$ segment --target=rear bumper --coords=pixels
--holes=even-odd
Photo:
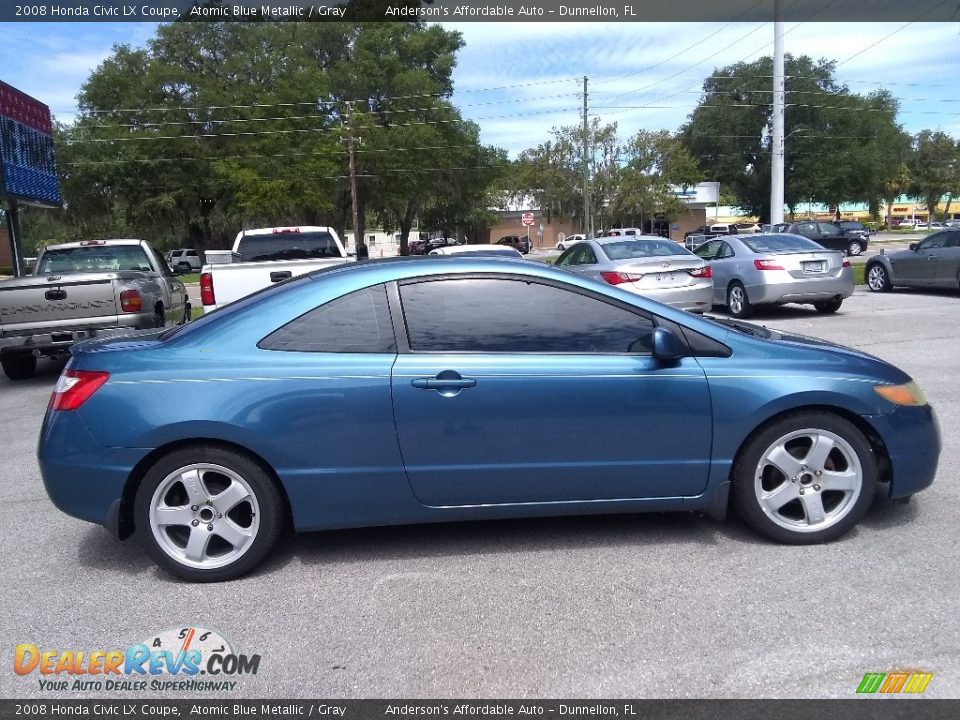
[[[645,289],[630,287],[631,292],[683,310],[700,313],[708,311],[712,308],[713,292],[712,280],[705,283],[676,288],[654,289]],[[630,286],[622,283],[621,289]]]
[[[806,303],[824,301],[838,298],[843,299],[852,295],[854,291],[853,273],[851,268],[844,268],[838,277],[832,278],[800,279],[792,278],[753,285],[746,288],[751,303],[756,304],[785,303]]]
[[[53,329],[46,329],[42,332],[18,331],[0,334],[0,353],[37,351],[42,353],[66,351],[73,345],[84,340],[114,336],[136,330],[155,328],[157,319],[153,314],[138,313],[112,317],[102,326],[80,324],[76,326]]]
[[[939,424],[932,408],[927,405],[920,407],[899,407],[891,414],[866,416],[865,418],[878,433],[888,452],[891,466],[891,480],[889,494],[891,498],[908,497],[931,485],[936,475],[941,448]]]
[[[111,523],[111,507],[122,498],[124,487],[132,470],[149,451],[145,449],[109,448],[98,445],[76,412],[48,412],[43,424],[38,449],[38,463],[47,494],[58,509],[77,518],[109,527]]]

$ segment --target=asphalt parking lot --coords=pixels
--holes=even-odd
[[[734,517],[723,523],[694,515],[665,514],[474,523],[329,532],[290,539],[254,576],[221,585],[189,585],[172,579],[154,566],[134,542],[118,543],[105,530],[62,515],[45,496],[34,455],[41,419],[60,366],[44,360],[37,378],[14,384],[0,376],[0,558],[0,619],[5,671],[0,674],[0,695],[7,698],[104,696],[104,692],[58,694],[39,690],[36,674],[20,678],[11,671],[15,644],[30,642],[52,650],[122,649],[164,628],[198,626],[219,630],[240,652],[262,655],[258,675],[240,678],[236,690],[208,697],[852,697],[864,673],[908,669],[935,673],[925,695],[960,698],[960,532],[955,511],[960,507],[960,385],[956,382],[958,293],[898,292],[878,296],[859,289],[836,316],[819,316],[812,308],[793,306],[764,312],[756,322],[851,345],[891,361],[914,376],[939,414],[944,444],[937,481],[906,506],[879,499],[861,525],[838,543],[804,548],[778,546],[759,538]]]

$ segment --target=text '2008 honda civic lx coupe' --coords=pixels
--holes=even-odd
[[[242,299],[184,327],[79,344],[59,379],[42,428],[38,457],[47,492],[60,510],[106,527],[122,539],[135,534],[156,562],[175,575],[195,581],[225,580],[247,573],[268,554],[284,527],[302,531],[409,523],[549,515],[676,510],[704,512],[721,519],[731,503],[757,531],[780,542],[798,544],[831,541],[848,531],[866,512],[876,488],[894,498],[907,498],[932,483],[941,447],[935,414],[910,376],[878,358],[814,339],[782,334],[741,322],[705,319],[594,280],[522,260],[452,256],[375,261],[317,271]]]

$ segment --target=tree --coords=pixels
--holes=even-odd
[[[686,210],[686,203],[675,194],[675,186],[687,187],[695,185],[701,180],[701,174],[696,162],[678,138],[665,131],[654,132],[641,130],[627,142],[622,154],[626,159],[626,164],[619,173],[619,181],[611,199],[611,205],[615,214],[621,217],[640,215],[641,220],[660,214],[672,220]]]
[[[865,97],[852,93],[834,79],[834,62],[787,55],[785,59],[787,106],[785,113],[785,203],[791,207],[810,200],[838,206],[845,201],[879,201],[885,183],[896,174],[897,164],[889,159],[904,136],[895,120],[897,105],[889,93],[881,92]],[[764,219],[769,218],[772,118],[772,58],[766,57],[751,63],[739,63],[715,71],[704,83],[702,100],[680,132],[685,146],[696,157],[707,179],[719,181],[736,195],[739,206]]]
[[[953,189],[956,181],[957,145],[949,135],[942,131],[922,130],[915,136],[911,161],[908,194],[923,201],[927,207],[930,221],[935,220],[937,208],[942,197]]]

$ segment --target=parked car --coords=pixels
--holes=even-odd
[[[515,249],[524,254],[528,254],[531,249],[530,239],[527,236],[513,235],[501,237],[497,242],[498,245],[506,245]]]
[[[203,266],[200,278],[200,294],[205,313],[209,312],[271,285],[317,269],[351,261],[334,228],[317,226],[290,226],[244,230],[236,236],[232,252],[233,262],[223,264],[213,263]]]
[[[684,237],[685,239],[692,235],[710,235],[710,225],[702,225],[695,229],[684,233]]]
[[[868,249],[869,242],[869,234],[864,234],[859,231],[849,235],[837,224],[830,222],[803,221],[785,224],[779,232],[804,236],[825,248],[833,250],[839,250],[850,256],[858,256]]]
[[[592,278],[682,309],[701,313],[710,309],[713,286],[710,266],[676,242],[656,236],[633,236],[629,237],[610,237],[585,240],[567,249],[556,261],[555,266],[582,276]]]
[[[695,254],[709,262],[713,272],[713,304],[725,306],[731,315],[738,318],[748,318],[757,306],[767,304],[803,303],[812,304],[819,313],[833,313],[840,309],[843,300],[854,293],[854,280],[851,266],[839,251],[829,251],[807,238],[797,235],[777,233],[712,239],[696,249]]]
[[[503,257],[522,258],[522,254],[516,249],[512,247],[504,245],[478,244],[462,244],[435,248],[428,253],[430,256],[443,255],[475,255],[499,257]]]
[[[917,225],[917,221],[907,218],[900,220],[897,224],[897,228],[910,229],[915,229]]]
[[[841,230],[843,234],[849,237],[860,237],[868,241],[870,236],[876,232],[871,230],[860,221],[844,220],[835,223]]]
[[[571,234],[558,241],[555,246],[558,250],[562,251],[571,245],[585,239],[587,235],[581,234]]]
[[[65,355],[77,343],[87,339],[189,322],[191,312],[185,287],[148,243],[132,238],[73,242],[48,246],[38,256],[34,276],[8,280],[0,284],[0,364],[9,380],[22,380],[33,376],[38,356],[53,357]]]
[[[756,223],[736,223],[738,234],[742,234],[759,233],[762,229],[760,225]]]
[[[721,223],[717,224],[710,225],[710,233],[715,236],[720,235],[734,235],[739,234],[739,229],[736,223]]]
[[[165,260],[170,267],[175,272],[182,274],[200,272],[203,262],[200,255],[195,249],[189,248],[181,248],[169,251],[165,256]]]
[[[924,287],[943,287],[953,289],[960,287],[960,229],[948,229],[931,234],[920,242],[912,243],[907,250],[879,254],[869,259],[866,268],[867,286],[873,292],[886,292],[897,286]]]
[[[917,221],[914,225],[914,229],[919,230],[928,228],[928,223],[925,221]]]
[[[120,539],[136,535],[149,555],[166,570],[189,581],[224,581],[259,566],[288,526],[300,532],[339,528],[529,516],[677,510],[723,517],[731,503],[755,530],[779,542],[799,545],[836,540],[867,514],[877,490],[892,498],[908,498],[933,483],[941,449],[936,415],[908,374],[875,357],[816,339],[783,334],[734,320],[712,321],[540,263],[466,256],[413,261],[388,259],[331,267],[248,297],[179,329],[122,340],[96,340],[79,346],[59,379],[43,423],[37,456],[46,491],[57,507],[73,516],[106,526]],[[537,430],[536,442],[517,430],[517,418]],[[69,552],[61,542],[49,552]]]
[[[610,228],[604,235],[609,237],[626,236],[643,235],[643,232],[640,228]]]
[[[419,243],[415,250],[411,249],[410,254],[425,255],[429,254],[434,250],[438,248],[455,247],[464,243],[453,238],[433,238]]]

